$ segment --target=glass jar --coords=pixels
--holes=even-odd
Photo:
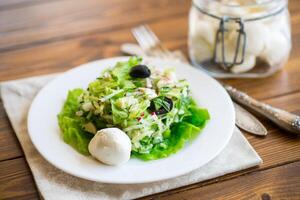
[[[287,6],[288,0],[194,0],[189,15],[189,33],[188,42],[190,59],[195,66],[204,70],[213,76],[219,78],[229,78],[242,77],[253,78],[269,76],[284,66],[288,59],[291,48],[291,36],[289,12]]]

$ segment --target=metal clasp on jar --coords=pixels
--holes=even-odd
[[[225,16],[221,19],[220,20],[219,28],[216,33],[216,40],[214,50],[214,62],[218,64],[224,68],[225,70],[229,70],[235,65],[241,64],[245,61],[244,60],[246,45],[246,34],[244,30],[244,23],[242,19],[240,18],[234,18]],[[226,60],[225,33],[229,31],[226,27],[226,23],[229,23],[227,22],[232,22],[237,23],[239,28],[236,31],[238,32],[236,40],[236,44],[234,53],[233,60]],[[218,59],[218,55],[221,55],[221,59]],[[219,45],[221,45],[221,48],[218,48]],[[222,52],[217,52],[220,51]]]

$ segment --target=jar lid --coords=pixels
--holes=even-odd
[[[245,21],[252,21],[257,20],[275,15],[279,13],[285,9],[289,0],[193,0],[193,6],[203,13],[215,18],[220,19],[224,17],[224,16],[234,18],[241,18]]]

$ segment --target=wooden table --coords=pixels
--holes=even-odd
[[[135,42],[130,32],[131,27],[144,23],[149,24],[158,35],[166,46],[171,49],[180,49],[186,52],[187,30],[187,16],[191,1],[181,0],[127,0],[125,4],[124,0],[47,0],[1,0],[0,5],[0,81],[64,71],[86,62],[107,57],[122,55],[119,46],[125,42]],[[191,185],[159,194],[153,195],[144,199],[269,199],[300,199],[300,143],[298,138],[278,129],[266,120],[262,120],[269,132],[268,136],[264,138],[244,134],[265,162],[260,166],[207,181]],[[248,93],[258,99],[283,109],[300,114],[300,1],[292,0],[289,6],[292,18],[293,48],[289,62],[283,70],[268,78],[255,80],[225,80],[230,84]],[[0,109],[0,199],[38,199],[38,192],[20,146],[12,129],[2,105]]]

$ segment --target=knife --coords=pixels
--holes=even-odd
[[[235,122],[238,127],[246,131],[255,135],[263,136],[267,135],[267,131],[263,124],[254,116],[249,112],[247,111],[237,104],[233,102],[235,109],[236,116],[236,120]],[[140,45],[130,43],[126,43],[121,45],[121,51],[126,54],[131,55],[144,56],[146,55],[143,51],[139,46]],[[187,62],[187,60],[181,51],[174,51],[174,54],[178,55],[179,59],[183,60],[183,61]]]

